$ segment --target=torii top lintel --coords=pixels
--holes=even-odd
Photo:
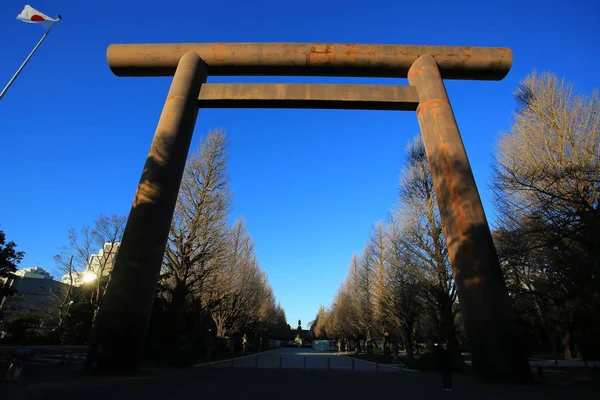
[[[403,45],[387,44],[318,44],[296,43],[189,43],[185,44],[114,44],[109,46],[107,50],[108,65],[116,76],[172,76],[182,55],[188,52],[195,52],[207,63],[209,75],[232,76],[321,76],[406,78],[411,65],[422,55],[428,54],[434,57],[444,79],[481,80],[502,80],[508,73],[512,64],[512,51],[507,48],[483,47]]]

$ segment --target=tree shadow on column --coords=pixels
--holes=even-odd
[[[459,161],[451,160],[446,146],[441,145],[437,153],[429,158],[433,176],[438,178],[436,188],[439,207],[458,293],[460,305],[472,357],[473,367],[478,376],[484,380],[514,383],[531,383],[531,371],[528,363],[524,337],[518,328],[511,300],[508,294],[487,220],[482,212],[480,199],[470,166]],[[444,193],[443,205],[439,193]]]
[[[169,143],[159,143],[153,146],[148,156],[129,216],[121,244],[103,301],[92,331],[88,356],[85,367],[86,371],[100,374],[121,375],[135,372],[142,353],[143,345],[154,300],[161,267],[181,178],[179,168],[182,172],[187,156],[173,152],[169,161],[161,156],[160,147],[173,145]]]

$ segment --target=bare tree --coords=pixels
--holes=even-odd
[[[519,104],[511,130],[500,135],[496,150],[496,161],[493,172],[493,188],[497,207],[502,223],[498,231],[504,235],[495,235],[506,243],[516,236],[522,237],[516,251],[504,252],[504,269],[509,281],[520,280],[518,299],[522,304],[526,295],[533,306],[541,326],[554,331],[549,337],[560,331],[565,359],[570,357],[570,345],[572,334],[579,336],[580,347],[587,345],[600,330],[600,319],[596,318],[600,300],[597,295],[600,284],[600,199],[600,99],[596,91],[587,96],[575,94],[574,86],[548,73],[539,74],[534,72],[521,82],[515,94]]]
[[[78,275],[86,271],[89,263],[90,258],[94,251],[94,239],[92,233],[92,229],[88,226],[84,226],[78,231],[74,228],[69,228],[67,236],[67,243],[61,247],[58,254],[54,256],[55,266],[56,270],[64,274],[67,282],[73,286],[79,283],[80,279]]]
[[[225,131],[217,130],[209,133],[200,143],[199,150],[190,156],[184,172],[164,259],[161,287],[167,291],[169,299],[171,317],[176,330],[180,322],[187,301],[195,297],[202,296],[205,280],[221,263],[227,244],[227,219],[232,201],[226,169],[227,165],[226,136]]]
[[[117,250],[123,234],[126,221],[126,217],[115,214],[110,215],[100,214],[94,221],[92,226],[85,226],[78,231],[71,227],[68,232],[68,243],[60,248],[60,253],[54,257],[56,269],[63,274],[63,280],[68,286],[59,309],[62,314],[71,300],[72,287],[83,284],[88,285],[92,288],[89,301],[93,308],[94,319],[99,310],[115,259]]]
[[[435,324],[428,334],[441,334],[448,343],[448,348],[458,366],[462,361],[455,323],[456,310],[454,306],[457,296],[431,177],[422,140],[418,137],[408,146],[406,166],[402,174],[399,188],[400,204],[394,212],[389,228],[380,222],[375,227],[361,257],[354,255],[345,281],[339,290],[327,314],[327,332],[341,340],[354,340],[359,351],[361,338],[370,343],[376,333],[384,338],[384,345],[391,330],[402,332],[409,357],[412,357],[414,333],[419,318],[425,311]],[[321,312],[317,319],[317,330],[323,330],[321,321],[324,317]]]
[[[217,338],[245,333],[249,333],[255,344],[260,344],[264,332],[271,328],[281,330],[283,310],[276,305],[275,298],[266,276],[257,262],[252,241],[242,220],[238,220],[230,227],[227,222],[232,200],[227,172],[227,141],[225,132],[217,130],[210,132],[200,143],[198,151],[191,156],[184,172],[164,259],[158,294],[165,305],[165,314],[171,328],[166,338],[168,342],[182,344],[177,348],[182,349],[189,343],[196,342],[214,325]]]
[[[370,284],[370,272],[365,272],[368,267],[358,255],[353,254],[346,279],[339,290],[334,301],[332,308],[332,324],[338,338],[347,343],[354,342],[354,347],[357,352],[361,350],[361,339],[371,340],[370,331],[372,327],[372,299],[370,291],[372,288]]]
[[[229,233],[228,247],[222,263],[214,270],[209,280],[209,288],[208,293],[204,294],[205,306],[210,312],[216,326],[217,337],[224,337],[239,319],[243,312],[257,312],[246,308],[252,305],[243,302],[248,289],[243,287],[244,284],[253,284],[254,282],[244,281],[242,277],[244,269],[255,265],[255,258],[252,245],[244,224],[242,220],[237,220],[234,224]]]
[[[395,237],[406,253],[406,257],[416,264],[416,270],[419,275],[425,294],[424,298],[432,313],[436,315],[441,333],[448,343],[448,350],[457,364],[462,362],[459,343],[456,335],[455,316],[453,305],[457,298],[457,294],[444,236],[431,174],[424,147],[421,137],[417,136],[413,142],[407,147],[406,165],[401,176],[399,191],[400,204],[393,217],[402,234]]]
[[[329,322],[330,317],[327,311],[324,306],[320,306],[315,319],[311,324],[311,330],[315,339],[327,339],[331,337],[331,333],[330,320]]]
[[[364,249],[362,257],[353,259],[351,276],[354,281],[355,292],[357,303],[360,327],[362,332],[361,337],[365,339],[367,348],[366,349],[369,354],[373,352],[373,343],[375,331],[375,323],[374,314],[375,299],[374,295],[376,283],[376,266],[377,258],[375,253],[371,250],[372,248],[369,243]]]
[[[342,346],[347,345],[353,342],[358,350],[360,346],[359,339],[362,334],[362,330],[360,324],[360,317],[356,303],[354,284],[348,276],[335,296],[331,309],[331,325],[330,329],[333,335],[338,341],[338,350],[342,350]]]
[[[506,225],[494,231],[493,236],[508,290],[513,298],[515,308],[520,318],[536,329],[535,338],[540,349],[544,344],[544,335],[552,346],[552,351],[557,360],[558,354],[557,337],[559,333],[560,321],[564,312],[570,311],[560,299],[560,295],[554,299],[554,290],[548,290],[551,279],[545,274],[552,262],[544,243],[538,240],[540,235],[532,235],[530,227],[523,229],[517,226],[512,226],[505,220]],[[569,344],[566,344],[566,357],[569,358]],[[557,299],[559,304],[555,304]]]
[[[104,282],[110,280],[110,273],[112,270],[116,256],[124,231],[126,222],[126,217],[114,214],[109,216],[101,214],[94,222],[94,226],[92,233],[93,243],[100,247],[100,251],[96,254],[93,254],[89,260],[87,273],[95,275],[94,283],[95,287],[92,302],[94,306],[94,319],[95,319],[101,305],[108,282]]]
[[[422,280],[418,269],[420,265],[411,259],[410,251],[404,247],[403,232],[403,225],[392,221],[386,235],[389,256],[386,271],[387,288],[382,299],[387,309],[389,314],[400,328],[403,336],[408,359],[413,358],[414,350],[414,330],[420,314],[424,311],[421,293],[423,286]]]
[[[268,307],[274,304],[274,299],[271,287],[268,283],[267,276],[265,272],[261,270],[255,259],[251,260],[253,261],[241,265],[241,291],[242,304],[244,304],[244,311],[237,320],[237,330],[247,329],[255,326],[266,319],[268,315]]]
[[[526,217],[537,215],[550,226],[571,233],[576,240],[585,242],[591,239],[581,235],[584,225],[598,226],[600,195],[600,99],[596,91],[589,96],[575,96],[573,86],[548,73],[540,75],[533,73],[522,82],[515,94],[521,106],[515,117],[511,132],[501,133],[496,150],[496,163],[494,167],[494,191],[501,216],[517,222]]]
[[[73,260],[74,256],[70,257],[68,262],[63,264],[63,261],[58,254],[55,258],[56,263],[60,266],[60,270],[64,273],[63,281],[66,285],[66,289],[58,301],[59,305],[58,308],[58,312],[57,325],[60,332],[64,326],[67,311],[72,300],[71,294],[75,281],[73,265]]]
[[[368,265],[365,269],[372,277],[369,283],[369,289],[372,299],[370,302],[371,324],[378,336],[383,338],[384,351],[389,352],[388,336],[394,324],[391,317],[389,308],[386,299],[390,289],[390,283],[388,277],[389,250],[386,235],[386,227],[384,223],[380,221],[374,227],[363,256]]]

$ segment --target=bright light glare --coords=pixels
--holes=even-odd
[[[83,281],[84,283],[88,283],[93,281],[96,279],[96,275],[93,273],[89,272],[85,272],[83,276]]]

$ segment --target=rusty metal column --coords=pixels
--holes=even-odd
[[[442,223],[457,289],[461,310],[472,355],[473,366],[483,379],[525,383],[531,380],[531,373],[522,339],[519,333],[511,302],[504,281],[490,231],[467,156],[437,63],[432,56],[424,55],[417,59],[410,69],[408,75],[409,83],[417,88],[420,104],[417,109],[417,115],[431,171]]]
[[[105,296],[93,330],[85,369],[90,372],[115,374],[132,372],[137,369],[154,300],[158,280],[173,214],[198,112],[198,96],[202,85],[207,79],[207,66],[196,53],[186,53],[179,61],[152,143],[140,180]]]

